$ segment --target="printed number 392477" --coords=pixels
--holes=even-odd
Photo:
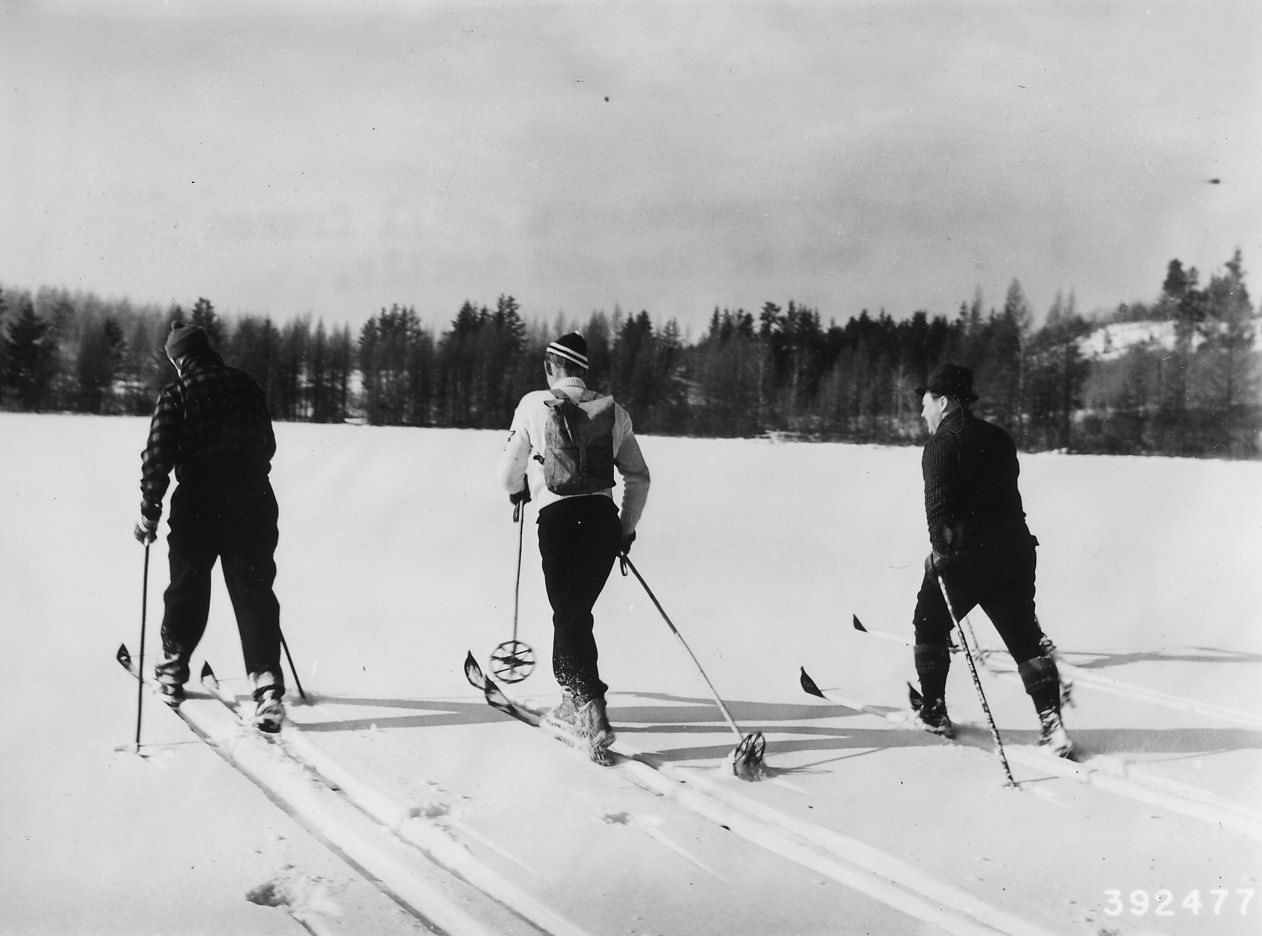
[[[1199,915],[1219,915],[1236,911],[1242,916],[1246,915],[1255,892],[1255,888],[1214,888],[1203,893],[1195,888],[1179,899],[1175,893],[1168,889],[1159,889],[1153,892],[1138,889],[1125,893],[1117,889],[1105,890],[1106,901],[1104,912],[1111,916],[1118,916],[1128,913],[1134,916],[1145,916],[1150,914],[1162,917],[1171,917],[1182,914]]]

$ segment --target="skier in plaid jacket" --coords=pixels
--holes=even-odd
[[[238,624],[244,658],[256,701],[255,722],[262,730],[278,731],[283,719],[284,682],[280,664],[279,606],[274,590],[278,506],[268,477],[276,443],[264,392],[245,372],[228,366],[211,348],[204,328],[173,323],[164,350],[179,375],[158,397],[142,459],[140,516],[134,536],[145,545],[154,541],[172,471],[178,483],[171,497],[168,544],[171,582],[165,593],[162,629],[163,659],[155,666],[158,681],[168,704],[179,705],[189,676],[189,660],[204,633],[208,619],[213,565],[219,560]]]

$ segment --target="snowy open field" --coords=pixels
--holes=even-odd
[[[1033,707],[998,655],[981,676],[1021,788],[1006,788],[964,661],[955,662],[947,700],[965,732],[953,745],[898,724],[912,667],[906,640],[925,547],[918,449],[643,438],[655,484],[632,557],[745,729],[765,731],[770,778],[747,785],[719,769],[734,742],[690,660],[633,579],[614,574],[595,612],[612,719],[632,763],[603,769],[487,707],[460,671],[466,649],[482,658],[511,632],[517,538],[509,503],[492,481],[503,433],[280,424],[273,478],[282,510],[278,589],[283,626],[311,705],[293,705],[282,745],[240,729],[217,700],[193,697],[185,706],[224,757],[146,694],[143,758],[125,750],[135,734],[136,686],[112,659],[120,641],[138,651],[144,550],[131,538],[145,419],[0,414],[0,605],[7,650],[0,690],[0,934],[504,933],[605,934],[1238,934],[1262,932],[1262,705],[1262,636],[1257,567],[1262,548],[1262,464],[1049,455],[1023,456],[1023,495],[1040,548],[1039,615],[1072,667],[1077,703],[1065,720],[1087,756],[1077,770],[1036,752]],[[244,692],[239,648],[225,589],[217,581],[207,636],[193,666],[209,659],[228,690]],[[551,639],[530,511],[521,590],[521,635],[546,662]],[[147,666],[156,652],[167,557],[161,537],[150,554]],[[557,691],[544,664],[517,692],[546,705]],[[802,665],[831,698],[811,698],[798,687]],[[971,618],[983,646],[998,644],[983,616]]]

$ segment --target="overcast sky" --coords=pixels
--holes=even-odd
[[[1211,274],[1240,246],[1256,299],[1262,286],[1262,2],[972,2],[516,3],[0,2],[0,282],[10,287],[60,286],[161,304],[209,298],[223,314],[264,313],[355,325],[391,302],[412,305],[429,324],[445,327],[465,299],[492,306],[500,293],[515,295],[527,317],[584,319],[594,310],[648,311],[658,323],[676,317],[697,338],[714,306],[757,311],[765,301],[806,303],[840,323],[863,310],[951,315],[980,288],[987,306],[999,306],[1015,277],[1040,317],[1061,290],[1084,312],[1155,297],[1171,257]]]

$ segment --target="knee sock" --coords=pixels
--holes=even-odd
[[[1027,692],[1030,696],[1038,713],[1053,710],[1059,712],[1060,702],[1060,680],[1055,661],[1049,656],[1036,656],[1018,664],[1018,670]]]
[[[950,657],[948,648],[944,645],[932,644],[916,644],[914,648],[915,667],[920,683],[921,691],[927,703],[944,698],[947,679],[950,666]]]

